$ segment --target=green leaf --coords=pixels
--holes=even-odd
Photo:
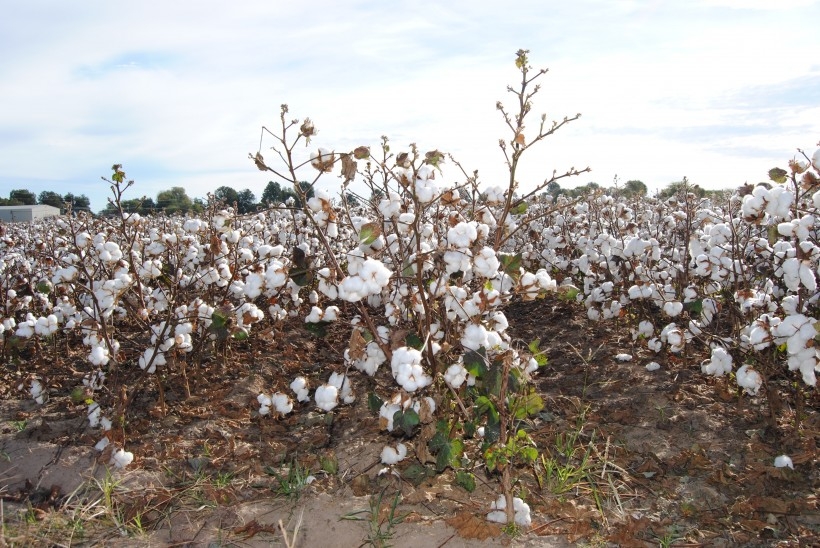
[[[305,326],[306,330],[310,332],[320,338],[324,338],[327,334],[327,327],[330,323],[322,321],[315,323],[306,323]]]
[[[540,338],[537,338],[529,343],[528,348],[532,354],[533,357],[536,361],[539,367],[545,366],[549,362],[543,351],[540,350]]]
[[[498,413],[495,406],[491,400],[486,396],[481,396],[476,399],[474,404],[477,415],[486,415],[489,417],[498,417]]]
[[[405,410],[397,410],[393,418],[394,429],[399,429],[403,431],[407,437],[412,436],[414,428],[420,423],[420,419],[417,413],[412,409]]]
[[[521,420],[529,416],[535,415],[541,411],[544,407],[543,399],[535,392],[514,399],[512,408],[515,410],[515,418]]]
[[[478,379],[482,378],[487,373],[487,366],[486,351],[482,346],[478,351],[470,350],[464,355],[463,360],[465,369],[472,375]]]
[[[373,243],[381,234],[381,226],[377,223],[372,222],[362,225],[359,234],[359,241],[365,245],[369,245]]]
[[[226,327],[228,320],[227,315],[223,314],[218,311],[213,311],[211,318],[211,327],[215,329],[222,329]]]
[[[503,271],[510,276],[517,280],[520,275],[520,270],[522,262],[522,256],[520,253],[514,254],[500,253],[499,257]]]
[[[537,460],[538,456],[538,450],[534,447],[530,446],[526,446],[521,448],[519,452],[520,457],[528,464],[532,464]]]
[[[435,471],[430,467],[417,463],[413,463],[401,472],[402,477],[417,487],[426,479],[435,476]]]
[[[448,467],[456,467],[463,452],[463,443],[459,438],[449,440],[445,434],[438,432],[428,444],[432,453],[436,455],[436,471],[441,472]]]
[[[411,333],[406,336],[405,340],[406,346],[419,350],[421,350],[424,346],[424,342],[416,333]]]
[[[240,341],[244,341],[248,339],[249,338],[249,334],[245,329],[241,328],[237,328],[236,331],[233,332],[232,336],[235,340]]]
[[[776,167],[769,170],[768,174],[770,179],[775,182],[779,184],[786,182],[787,178],[787,173],[785,170]]]
[[[476,486],[476,482],[474,474],[461,470],[456,472],[455,480],[455,484],[463,488],[467,491],[471,493],[475,490]]]
[[[369,392],[367,398],[368,408],[371,412],[375,413],[379,412],[384,402],[375,392]]]
[[[36,287],[36,291],[46,295],[50,293],[52,289],[52,285],[50,281],[46,280],[42,280],[37,283]]]
[[[523,202],[518,203],[515,207],[511,209],[511,213],[515,215],[520,215],[524,214],[527,210],[528,206],[527,202],[521,201]]]
[[[698,299],[700,300],[691,301],[683,304],[683,308],[689,312],[693,314],[701,314],[703,309],[703,299]]]

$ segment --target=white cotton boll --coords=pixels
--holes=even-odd
[[[32,397],[37,403],[41,405],[45,402],[46,398],[43,387],[40,381],[36,379],[31,381],[31,386],[29,390]]]
[[[309,401],[309,388],[306,380],[303,376],[298,376],[291,382],[289,386],[296,396],[298,401],[301,402]]]
[[[774,462],[774,466],[778,468],[788,467],[793,470],[794,468],[793,461],[789,456],[785,455],[780,455],[775,458]]]
[[[121,469],[126,467],[131,464],[134,458],[133,453],[125,451],[126,450],[120,449],[115,452],[112,455],[110,463],[114,465],[116,468]]]
[[[618,353],[620,354],[616,354],[615,359],[621,362],[627,362],[631,361],[634,357],[630,354],[626,353]]]
[[[646,370],[651,372],[657,370],[661,367],[659,363],[653,361],[645,365],[646,369]]]
[[[743,365],[736,371],[736,380],[739,387],[743,388],[746,393],[750,395],[756,396],[762,384],[762,379],[759,373],[747,365]]]
[[[683,304],[678,301],[672,301],[664,303],[663,309],[664,313],[671,317],[675,317],[680,315],[683,309]]]
[[[488,348],[488,334],[486,329],[482,325],[476,324],[470,324],[465,329],[461,341],[462,345],[466,348],[473,350],[479,350],[481,347]]]
[[[344,403],[349,404],[355,401],[355,396],[352,391],[352,384],[348,376],[335,372],[331,374],[327,384],[335,386],[338,390],[339,395],[342,399]]]
[[[89,354],[88,359],[92,364],[99,366],[105,365],[109,362],[110,358],[108,349],[102,346],[94,346]]]
[[[327,412],[330,411],[338,405],[338,388],[330,384],[324,384],[317,388],[314,396],[317,407]]]
[[[101,439],[95,444],[94,449],[101,452],[102,451],[110,444],[110,441],[107,436],[106,436]]]
[[[322,320],[323,314],[322,309],[316,306],[311,307],[311,311],[305,319],[305,323],[318,323]]]
[[[712,349],[711,359],[705,360],[701,367],[703,373],[709,375],[718,376],[722,376],[731,372],[732,370],[732,357],[725,348],[717,346]]]
[[[521,526],[528,527],[532,524],[530,507],[520,498],[514,496],[513,501],[514,517],[515,523]],[[506,499],[504,495],[499,495],[498,499],[491,504],[491,511],[487,516],[488,521],[499,523],[507,523],[506,506]]]
[[[289,414],[293,408],[293,404],[289,397],[283,393],[277,392],[271,396],[270,400],[272,405],[279,414],[284,415]]]
[[[358,302],[365,298],[368,294],[364,280],[358,276],[347,276],[338,284],[338,297],[349,302]]]
[[[87,419],[88,417],[90,427],[95,428],[99,426],[100,422],[101,410],[99,404],[95,402],[93,402],[88,405],[87,414]]]
[[[448,244],[453,247],[458,248],[468,248],[477,238],[476,222],[461,222],[448,230],[447,236]]]
[[[407,448],[405,444],[399,443],[395,448],[388,446],[384,447],[381,453],[381,463],[388,465],[392,465],[396,464],[405,458],[407,454]]]
[[[401,410],[402,408],[398,401],[401,398],[393,398],[397,401],[385,401],[382,405],[379,412],[380,420],[380,425],[385,429],[392,432],[394,428],[393,420],[395,413]]]
[[[270,414],[270,407],[272,406],[272,402],[271,397],[263,393],[257,396],[257,401],[260,405],[259,414],[263,416]]]
[[[462,364],[459,363],[449,366],[444,375],[445,382],[450,386],[456,389],[460,387],[466,380],[468,373],[465,367]]]

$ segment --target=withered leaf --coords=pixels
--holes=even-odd
[[[499,536],[502,532],[500,525],[486,521],[487,520],[466,512],[462,512],[446,520],[446,523],[455,529],[461,538],[484,540]]]

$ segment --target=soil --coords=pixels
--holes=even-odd
[[[535,467],[517,469],[518,489],[532,507],[533,527],[513,537],[484,519],[498,491],[498,479],[474,462],[477,487],[471,493],[454,483],[453,473],[410,478],[407,470],[421,454],[409,440],[410,457],[389,471],[380,464],[381,448],[401,440],[379,430],[378,418],[368,407],[368,392],[388,396],[395,386],[384,366],[374,379],[352,371],[357,401],[326,414],[305,403],[285,417],[258,416],[257,394],[283,391],[296,374],[306,375],[314,388],[326,380],[331,370],[343,371],[342,351],[347,345],[350,325],[333,324],[323,333],[310,332],[296,319],[205,359],[200,365],[170,366],[160,389],[154,378],[126,368],[107,384],[129,386],[122,394],[107,394],[104,409],[125,409],[125,420],[112,430],[112,437],[136,457],[124,471],[108,469],[109,454],[93,449],[101,431],[88,428],[85,403],[74,404],[70,396],[87,368],[82,348],[53,347],[21,350],[17,361],[3,367],[0,389],[0,493],[2,500],[3,544],[33,546],[286,546],[285,532],[297,546],[352,547],[376,543],[379,529],[393,546],[799,546],[820,545],[818,440],[820,436],[820,394],[795,385],[790,375],[768,380],[774,403],[739,393],[732,378],[707,378],[699,370],[707,351],[688,348],[682,356],[650,353],[624,320],[590,323],[579,306],[552,296],[532,302],[511,304],[506,311],[512,337],[523,346],[537,338],[549,361],[533,378],[546,407],[524,425],[543,457]],[[32,372],[45,380],[50,399],[40,406],[16,389]],[[307,470],[316,480],[286,493],[287,475]],[[795,469],[773,467],[774,458],[789,454]],[[391,527],[387,514],[395,501],[398,519]],[[662,367],[650,373],[644,365],[655,360]],[[632,356],[630,362],[616,359],[623,352]]]

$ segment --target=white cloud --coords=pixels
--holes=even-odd
[[[376,146],[385,133],[396,150],[416,141],[423,150],[437,148],[454,153],[468,171],[478,168],[484,182],[496,182],[505,176],[497,138],[508,137],[494,102],[514,99],[504,88],[516,79],[512,54],[526,46],[534,66],[551,68],[534,100],[534,114],[546,113],[549,121],[582,112],[583,118],[558,132],[526,159],[521,183],[535,184],[556,169],[591,166],[594,172],[577,180],[577,184],[637,178],[656,188],[685,176],[705,187],[731,187],[763,179],[772,165],[784,165],[797,148],[816,144],[816,61],[811,56],[820,46],[818,34],[799,30],[820,15],[817,2],[732,2],[614,2],[598,0],[566,4],[523,1],[511,10],[492,2],[388,4],[375,2],[245,3],[200,2],[194,11],[184,4],[151,2],[121,5],[95,1],[71,7],[57,2],[22,5],[0,23],[0,49],[15,53],[0,60],[0,195],[19,187],[89,194],[94,210],[103,208],[107,185],[99,179],[113,163],[124,163],[128,176],[137,180],[133,195],[152,195],[171,186],[185,186],[194,197],[223,185],[251,189],[259,198],[268,179],[246,159],[257,148],[260,125],[276,126],[280,103],[289,103],[293,117],[312,117],[321,131],[314,144],[342,150],[362,144]]]

